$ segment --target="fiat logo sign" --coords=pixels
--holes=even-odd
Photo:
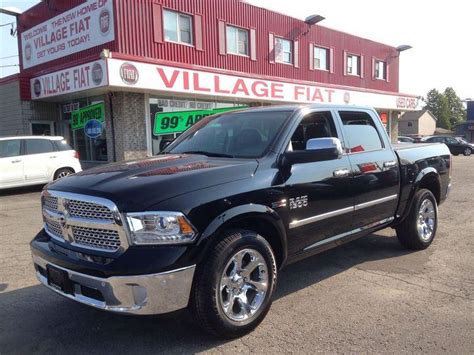
[[[103,77],[103,72],[102,65],[97,62],[93,64],[92,69],[92,78],[93,82],[96,86],[101,84]]]
[[[33,84],[34,95],[35,93],[36,97],[39,97],[41,94],[41,83],[39,79],[36,79]]]
[[[108,10],[106,9],[105,9],[101,11],[99,18],[99,25],[101,33],[104,35],[108,34],[108,33],[110,29],[110,14]]]
[[[344,99],[343,97],[345,104],[349,104],[350,102],[350,93],[346,91],[344,94]]]
[[[30,61],[31,60],[32,52],[32,48],[30,43],[27,43],[25,46],[25,57],[27,61]]]
[[[137,68],[133,65],[130,63],[125,63],[121,65],[120,70],[120,74],[122,81],[128,85],[132,85],[136,84],[139,78],[139,74]]]

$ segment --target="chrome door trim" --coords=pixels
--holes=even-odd
[[[352,212],[386,202],[399,198],[397,194],[395,194],[386,197],[370,201],[353,206],[333,211],[299,220],[293,220],[289,225],[289,229],[296,228],[307,224],[319,221],[341,215],[347,213]]]
[[[300,220],[295,220],[291,222],[290,223],[289,228],[291,229],[305,225],[311,223],[323,220],[329,218],[337,216],[354,211],[354,206],[350,206],[345,208],[333,211],[332,211],[322,214],[310,217]]]
[[[389,196],[374,200],[370,201],[355,205],[354,208],[355,211],[365,208],[369,207],[386,202],[393,200],[398,198],[398,194],[394,194]]]
[[[349,236],[377,226],[385,224],[390,222],[394,220],[394,217],[390,217],[377,222],[372,223],[368,225],[354,229],[354,230],[333,236],[317,242],[306,247],[302,250],[306,251],[332,242]]]

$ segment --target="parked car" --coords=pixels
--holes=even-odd
[[[31,185],[44,184],[82,170],[80,165],[78,153],[69,146],[63,137],[41,136],[25,136],[21,137],[10,137],[0,138],[0,189]]]
[[[409,137],[403,136],[398,136],[398,143],[414,143],[415,141],[414,139]]]
[[[400,242],[406,248],[416,250],[428,248],[436,234],[438,221],[437,206],[446,199],[450,187],[451,156],[446,145],[403,145],[394,149],[375,110],[361,107],[314,105],[271,107],[234,111],[204,118],[167,146],[162,154],[148,159],[113,164],[81,172],[49,184],[42,193],[42,211],[45,226],[30,243],[37,277],[43,285],[72,300],[104,310],[125,314],[159,314],[189,307],[202,327],[220,337],[236,337],[251,331],[262,321],[269,310],[281,268],[288,264],[387,227],[395,228]]]
[[[457,155],[462,154],[466,156],[470,156],[474,150],[474,146],[466,141],[450,136],[431,136],[422,141],[425,143],[443,143],[447,145],[450,151],[453,155]]]

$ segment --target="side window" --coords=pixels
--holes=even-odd
[[[332,115],[330,112],[315,112],[307,115],[300,123],[293,134],[289,145],[288,150],[298,151],[299,150],[305,150],[307,141],[314,138],[337,137],[337,134]]]
[[[17,139],[13,140],[4,140],[0,141],[0,158],[5,158],[19,156],[20,154],[21,141]]]
[[[343,123],[344,134],[347,140],[346,145],[346,153],[358,153],[383,149],[383,144],[372,117],[366,112],[339,111],[339,114]]]
[[[452,144],[459,144],[459,142],[455,139],[450,137],[446,137],[445,139],[447,143]]]
[[[60,151],[66,151],[73,150],[73,148],[65,141],[67,140],[63,140],[59,141],[54,141],[54,144],[57,150]]]
[[[53,147],[51,142],[49,140],[43,139],[27,139],[26,141],[25,139],[26,147],[26,155],[48,153],[53,151]]]

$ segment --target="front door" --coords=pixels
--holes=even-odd
[[[23,167],[23,158],[21,155],[21,140],[17,139],[13,139],[9,140],[0,140],[0,187],[6,187],[15,185],[19,185],[24,182]]]
[[[376,114],[365,110],[339,110],[338,114],[341,120],[346,144],[345,148],[351,163],[353,176],[352,189],[354,197],[354,229],[387,222],[387,220],[393,218],[398,204],[400,176],[397,156],[393,150],[381,123]]]
[[[284,186],[284,194],[287,198],[288,204],[288,255],[296,255],[312,249],[324,244],[324,239],[342,234],[350,230],[352,225],[353,201],[351,190],[350,164],[348,156],[344,155],[339,159],[317,162],[313,162],[293,165]],[[288,145],[289,150],[306,150],[306,143],[309,139],[316,138],[332,137],[341,138],[339,127],[335,123],[332,111],[311,111],[304,117],[296,128]]]

